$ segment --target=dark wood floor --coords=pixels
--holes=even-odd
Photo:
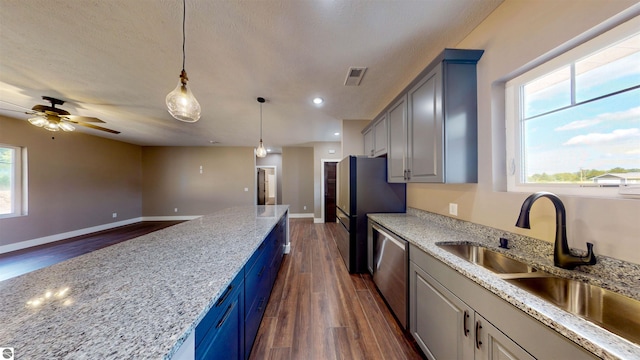
[[[285,257],[272,293],[251,354],[251,359],[421,359],[422,355],[415,344],[405,335],[375,288],[371,275],[348,274],[334,241],[333,232],[338,223],[314,224],[312,220],[302,219],[290,219],[291,253]]]
[[[0,281],[8,279],[61,262],[68,259],[152,232],[174,225],[183,221],[146,221],[75,237],[51,243],[3,254],[0,254]]]

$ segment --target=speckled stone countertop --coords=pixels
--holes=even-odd
[[[288,209],[288,205],[231,207],[230,208],[71,259],[43,269],[0,282],[0,347],[14,347],[16,359],[167,359],[171,357],[242,268],[259,245]]]
[[[624,339],[582,318],[569,313],[509,283],[490,271],[461,259],[437,246],[437,244],[462,242],[482,245],[520,260],[524,260],[539,269],[562,277],[578,279],[613,290],[640,301],[640,265],[626,262],[598,255],[598,263],[593,266],[582,266],[570,271],[553,266],[553,247],[551,243],[503,231],[444,216],[409,208],[406,214],[368,214],[369,218],[395,233],[499,297],[503,299],[597,356],[606,359],[640,359],[640,346]],[[506,250],[499,248],[499,237],[508,237],[510,249]],[[635,313],[628,316],[640,316]]]

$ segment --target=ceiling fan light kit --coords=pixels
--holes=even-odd
[[[67,111],[56,107],[56,105],[63,105],[65,101],[51,97],[46,96],[42,96],[43,100],[47,101],[52,105],[36,105],[26,114],[33,114],[34,117],[27,119],[29,123],[35,126],[43,128],[49,131],[56,132],[61,130],[66,132],[75,131],[75,124],[97,130],[108,132],[114,134],[118,134],[121,132],[98,126],[92,123],[104,123],[104,121],[94,117],[89,117],[72,115]]]
[[[262,138],[262,104],[266,101],[263,97],[258,97],[257,100],[260,104],[260,136],[259,145],[257,149],[256,150],[256,156],[260,158],[262,158],[266,157],[267,153],[267,151],[264,146]]]
[[[188,77],[185,69],[185,31],[186,9],[186,0],[183,0],[183,20],[182,33],[183,35],[182,50],[183,57],[182,70],[180,74],[180,80],[176,88],[167,95],[165,100],[169,113],[176,119],[185,122],[193,123],[200,119],[201,111],[200,105],[193,94],[187,86]]]

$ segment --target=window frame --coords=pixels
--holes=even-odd
[[[524,136],[524,131],[521,120],[521,113],[524,109],[523,97],[520,92],[524,85],[540,77],[553,72],[578,61],[607,47],[639,33],[640,25],[640,16],[619,24],[606,32],[593,36],[577,46],[570,48],[545,62],[532,65],[518,75],[505,83],[505,114],[506,148],[507,192],[522,192],[551,191],[558,194],[597,197],[619,198],[628,196],[637,197],[640,193],[640,185],[622,186],[607,186],[552,183],[522,183],[524,151],[522,140]]]
[[[0,219],[9,218],[27,215],[27,166],[26,162],[27,158],[26,148],[7,144],[0,143],[0,148],[10,149],[13,150],[12,167],[10,174],[11,178],[11,183],[10,191],[12,208],[10,213],[0,214]]]

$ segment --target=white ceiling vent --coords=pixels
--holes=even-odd
[[[365,67],[350,67],[348,71],[347,76],[345,82],[345,86],[359,86],[365,73],[367,68]]]

